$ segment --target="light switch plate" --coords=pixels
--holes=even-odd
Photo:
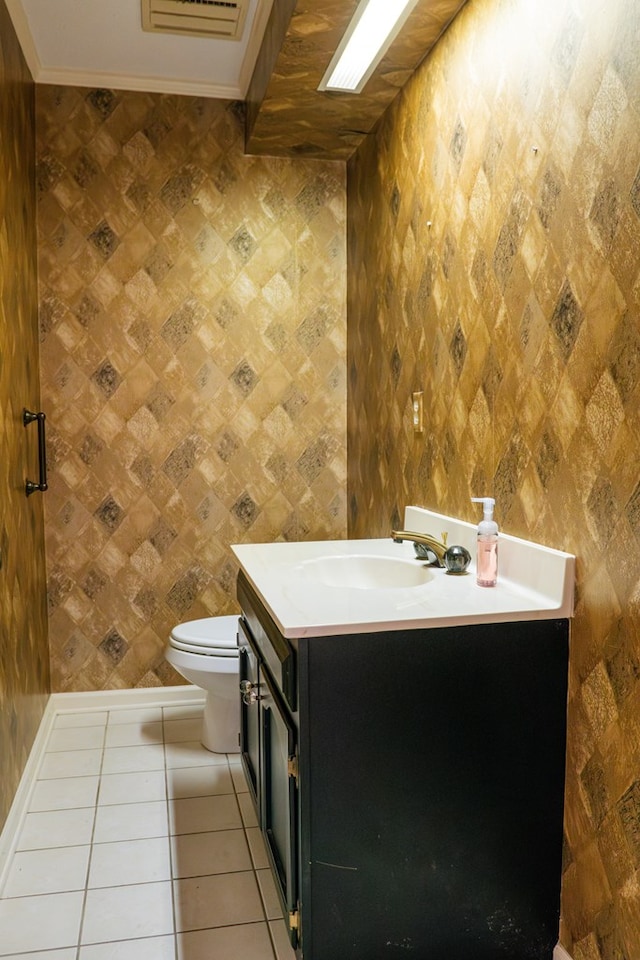
[[[424,416],[423,395],[423,391],[412,392],[412,418],[413,430],[415,434],[422,434],[424,430]]]

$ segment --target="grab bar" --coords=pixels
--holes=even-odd
[[[46,417],[44,412],[33,413],[25,408],[23,412],[23,423],[26,428],[32,422],[37,421],[38,427],[38,447],[39,469],[39,482],[36,483],[28,479],[25,482],[25,492],[27,497],[37,491],[45,492],[48,488],[47,479],[46,452],[45,427],[45,421]]]

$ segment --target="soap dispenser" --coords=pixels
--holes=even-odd
[[[478,524],[477,543],[477,585],[485,587],[494,587],[497,582],[498,560],[498,526],[493,517],[493,511],[495,504],[495,499],[488,497],[471,498],[472,502],[479,502],[483,504],[483,520]]]

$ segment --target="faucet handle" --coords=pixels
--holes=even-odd
[[[441,533],[441,539],[444,546],[446,547],[447,545],[448,532],[446,531],[445,531]]]

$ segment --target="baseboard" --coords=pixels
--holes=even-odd
[[[188,684],[176,686],[93,691],[85,692],[57,693],[52,694],[50,700],[56,713],[85,712],[143,707],[176,705],[186,703],[204,703],[205,695],[201,688]]]
[[[572,960],[572,957],[570,955],[562,945],[559,942],[554,949],[553,960]]]
[[[29,805],[37,774],[55,717],[56,711],[52,705],[51,696],[45,708],[38,730],[6,820],[0,836],[0,896],[4,886],[7,872],[14,852],[15,844],[19,835]]]
[[[201,688],[192,685],[71,693],[55,693],[50,696],[41,720],[36,736],[0,837],[0,896],[3,889],[9,867],[15,850],[15,846],[28,810],[37,775],[50,733],[58,714],[125,709],[134,709],[138,707],[166,706],[186,704],[199,704],[204,702],[205,695]]]

